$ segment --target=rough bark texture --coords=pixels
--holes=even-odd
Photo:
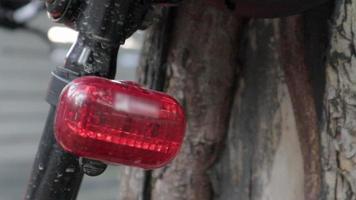
[[[238,44],[239,22],[231,12],[217,12],[214,7],[205,6],[205,1],[195,0],[182,5],[178,10],[168,59],[167,82],[166,91],[177,98],[184,106],[188,121],[186,135],[180,155],[171,165],[154,172],[152,182],[152,199],[163,200],[168,199],[211,199],[212,189],[207,172],[217,157],[227,128],[230,110],[231,94],[233,92],[237,61],[236,57]],[[226,48],[222,44],[227,44],[231,48]],[[206,9],[198,9],[204,7]]]
[[[327,66],[327,89],[325,102],[326,110],[326,114],[325,127],[323,133],[323,142],[324,151],[323,164],[326,175],[325,179],[327,192],[326,193],[326,199],[339,199],[352,200],[356,199],[356,156],[355,158],[356,150],[356,100],[356,62],[355,39],[356,27],[355,23],[356,15],[356,1],[341,0],[336,2],[334,17],[331,24],[331,40]]]
[[[180,200],[206,200],[210,199],[223,200],[336,200],[355,200],[356,184],[356,122],[356,81],[354,33],[356,33],[356,1],[342,0],[319,7],[297,16],[279,19],[238,19],[233,12],[220,6],[217,8],[203,0],[185,0],[177,10],[164,11],[163,18],[153,27],[149,31],[145,48],[143,53],[145,57],[139,70],[139,80],[149,87],[159,90],[163,90],[176,97],[184,105],[188,122],[187,133],[180,155],[168,166],[162,169],[146,172],[136,169],[124,168],[121,173],[120,199]]]
[[[243,66],[244,66],[235,96],[228,135],[222,157],[215,166],[211,174],[214,186],[215,199],[227,200],[234,199],[287,199],[296,200],[301,198],[292,193],[303,194],[303,160],[299,144],[295,121],[291,107],[291,101],[286,86],[279,55],[277,54],[279,44],[276,35],[279,31],[279,20],[252,20],[247,28],[245,50]],[[291,170],[296,174],[289,174]],[[283,180],[284,184],[280,184]]]
[[[320,147],[318,120],[318,103],[322,102],[323,79],[312,79],[316,75],[323,75],[326,45],[320,45],[327,42],[327,18],[330,14],[327,6],[317,10],[319,15],[315,15],[308,13],[303,16],[299,16],[282,19],[251,21],[247,34],[247,41],[244,67],[245,71],[240,80],[242,86],[237,90],[233,114],[230,120],[230,129],[227,141],[227,147],[218,166],[216,185],[223,189],[216,192],[218,199],[235,199],[239,197],[246,199],[320,199],[322,173],[320,163],[321,152]],[[313,46],[314,51],[306,50],[307,46]],[[314,40],[314,34],[318,35],[319,40]],[[316,101],[317,96],[320,100]]]

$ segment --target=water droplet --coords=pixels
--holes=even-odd
[[[75,171],[76,170],[72,167],[70,167],[66,169],[65,172],[68,173],[74,173]]]
[[[39,164],[38,168],[41,172],[42,170],[43,172],[44,168],[43,164]]]

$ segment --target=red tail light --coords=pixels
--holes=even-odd
[[[184,137],[185,125],[185,120],[184,113],[179,103],[171,97],[165,94],[141,88],[139,85],[131,82],[118,82],[96,77],[84,77],[75,80],[65,87],[61,95],[57,110],[55,125],[55,131],[57,140],[62,147],[67,151],[79,156],[116,164],[121,164],[140,167],[147,169],[151,169],[160,167],[166,164],[173,159],[179,150]]]

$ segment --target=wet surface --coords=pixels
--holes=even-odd
[[[44,100],[51,68],[55,66],[49,55],[48,46],[40,39],[30,34],[22,32],[13,32],[0,29],[0,199],[9,200],[16,200],[23,199],[38,144],[44,125],[49,106]],[[93,178],[85,177],[83,186],[78,199],[81,200],[115,200],[118,185],[117,168],[111,166],[102,176]],[[45,30],[49,25],[48,21],[44,15],[34,24],[41,27]]]

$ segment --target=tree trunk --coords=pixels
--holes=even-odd
[[[210,4],[205,0],[185,0],[178,9],[163,10],[159,21],[149,29],[143,54],[144,58],[138,72],[140,82],[156,90],[162,90],[176,97],[184,106],[188,122],[186,135],[180,155],[169,165],[156,171],[144,171],[132,168],[121,169],[120,199],[129,200],[210,200],[318,200],[356,200],[356,77],[356,55],[354,33],[356,33],[356,1],[340,0],[309,11],[298,16],[276,19],[240,19],[230,10]]]

